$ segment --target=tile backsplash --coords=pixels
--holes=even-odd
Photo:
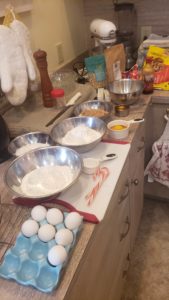
[[[167,0],[156,1],[152,0],[134,0],[135,11],[133,15],[136,19],[136,23],[134,19],[131,22],[131,27],[135,34],[138,45],[140,43],[141,33],[141,26],[150,26],[153,33],[164,35],[169,35],[169,1]],[[119,19],[119,15],[114,11],[114,7],[113,0],[84,0],[84,10],[85,14],[88,38],[89,39],[90,34],[89,29],[89,25],[91,21],[95,18],[102,18],[114,22],[118,27],[127,28],[129,27],[129,22],[130,21],[126,22],[126,12],[124,12],[124,18],[122,12],[120,12],[120,20]],[[118,0],[114,1],[114,2],[118,3]]]

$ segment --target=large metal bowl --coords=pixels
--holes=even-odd
[[[109,90],[111,94],[111,96],[112,102],[116,104],[117,105],[131,105],[135,103],[139,100],[139,98],[143,91],[144,86],[144,82],[142,80],[130,79],[120,79],[122,80],[117,80],[109,84]]]
[[[83,112],[86,113],[86,116],[93,117],[97,117],[103,120],[107,119],[110,115],[112,111],[112,104],[109,102],[100,101],[96,100],[94,100],[90,101],[84,102],[75,106],[74,113],[75,116],[83,116]],[[104,113],[105,111],[105,114],[101,114],[102,112]]]
[[[19,149],[20,151],[21,149],[20,153],[23,152],[24,152],[23,154],[30,150],[34,150],[33,149],[33,147],[35,147],[41,144],[43,144],[42,147],[48,146],[51,146],[55,144],[53,140],[51,138],[49,134],[41,132],[31,132],[19,136],[15,138],[10,142],[8,146],[8,150],[10,154],[16,157],[20,156],[20,154],[17,155]],[[29,145],[31,147],[27,149],[26,149],[25,145]],[[32,145],[32,149],[31,148]]]
[[[27,198],[40,199],[44,200],[54,196],[61,192],[65,190],[72,185],[73,185],[80,175],[82,168],[82,162],[79,154],[73,150],[65,147],[57,146],[50,146],[52,147],[42,148],[30,151],[23,155],[17,158],[11,163],[6,171],[4,176],[4,180],[7,186],[10,190],[13,193],[17,196]],[[35,196],[24,194],[21,188],[21,184],[23,179],[25,175],[38,168],[45,167],[48,166],[68,166],[72,174],[72,181],[67,185],[63,188],[55,193],[54,191],[50,194]],[[45,179],[48,181],[48,178]]]
[[[73,117],[64,120],[54,126],[51,131],[51,136],[54,141],[59,144],[63,146],[69,147],[75,150],[80,153],[86,152],[90,150],[96,146],[101,140],[106,131],[106,125],[104,121],[98,118],[94,117]],[[68,132],[78,126],[80,131],[80,125],[83,125],[96,131],[100,134],[95,140],[89,143],[84,143],[83,145],[80,141],[80,137],[79,139],[79,143],[78,145],[73,143],[68,144],[63,142],[63,139]]]

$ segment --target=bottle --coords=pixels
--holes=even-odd
[[[39,49],[38,51],[34,52],[33,56],[34,56],[37,66],[39,70],[41,83],[41,87],[43,103],[44,107],[48,107],[49,108],[53,106],[53,101],[51,98],[50,93],[53,88],[51,81],[49,77],[47,66],[47,53],[44,51]]]
[[[151,63],[152,63],[152,59],[150,58],[146,58],[146,60],[145,64],[143,68],[143,72],[144,88],[143,93],[145,94],[149,94],[153,93],[154,74],[154,70]]]
[[[56,102],[56,106],[58,109],[63,108],[66,104],[64,93],[64,90],[62,89],[52,89],[50,95],[51,93],[51,98],[55,100]]]

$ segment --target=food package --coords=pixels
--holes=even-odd
[[[154,71],[154,83],[153,85],[154,89],[169,90],[169,49],[166,49],[155,46],[150,46],[148,50],[147,55],[146,57],[151,58],[151,63],[153,67]]]
[[[85,65],[88,72],[88,78],[91,85],[95,88],[102,88],[106,87],[106,68],[104,55],[100,54],[102,55],[96,55],[85,58]]]
[[[106,63],[107,79],[109,83],[113,82],[114,80],[118,80],[122,78],[122,72],[126,71],[125,70],[126,59],[125,54],[124,48],[123,44],[118,44],[104,50],[105,59]]]
[[[142,73],[141,73],[137,64],[135,64],[130,70],[122,72],[122,78],[137,79],[142,80]]]

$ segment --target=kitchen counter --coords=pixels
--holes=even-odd
[[[0,279],[0,291],[1,299],[4,300],[16,299],[17,300],[24,300],[32,298],[37,300],[38,299],[55,299],[59,300],[64,299],[70,284],[73,278],[79,264],[82,258],[86,248],[91,238],[94,233],[95,229],[99,224],[96,225],[88,223],[84,223],[83,229],[81,233],[78,241],[67,266],[64,272],[63,277],[58,288],[53,292],[49,294],[45,294],[38,291],[30,287],[25,287],[14,282],[2,279]],[[0,165],[0,184],[1,206],[2,218],[0,228],[0,242],[5,242],[13,244],[20,229],[21,225],[25,219],[27,219],[30,214],[30,208],[23,207],[13,204],[12,200],[12,196],[6,188],[3,182],[3,174],[8,165],[11,161],[8,161]],[[145,112],[150,101],[152,96],[155,97],[169,97],[169,92],[155,91],[153,95],[142,95],[138,104],[131,107],[129,116],[124,119],[128,119],[140,118],[144,117]],[[139,125],[134,123],[130,128],[130,134],[127,140],[132,143],[135,135],[136,130]],[[2,259],[3,255],[9,246],[9,245],[1,243],[0,246],[0,258]]]

